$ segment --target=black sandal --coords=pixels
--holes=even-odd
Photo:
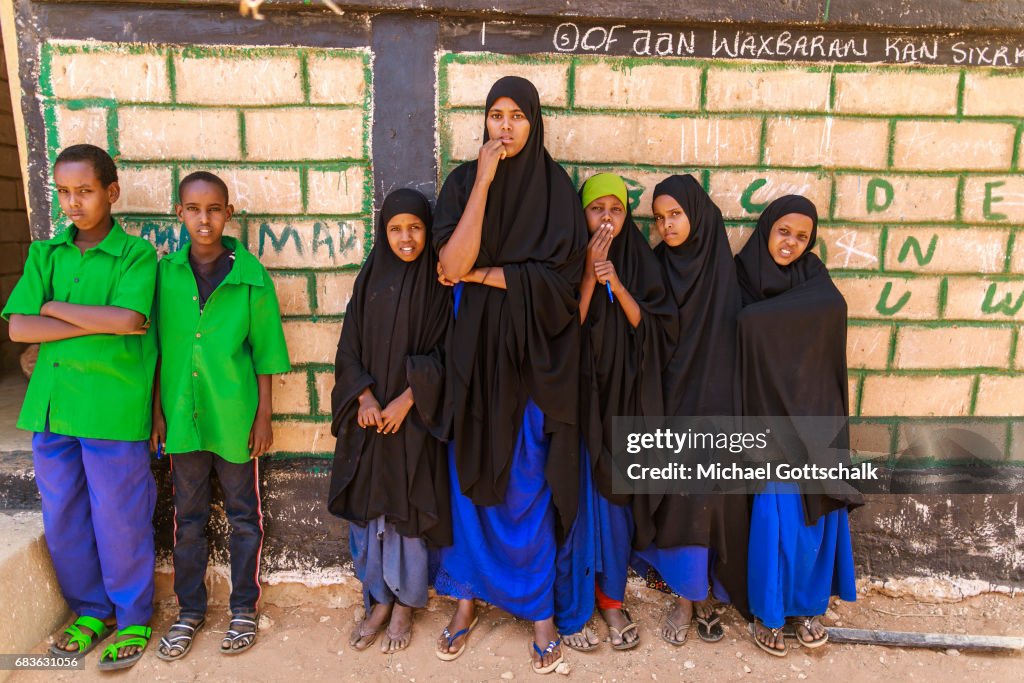
[[[190,650],[195,636],[205,623],[205,619],[201,619],[197,622],[178,619],[168,630],[167,634],[160,639],[156,655],[162,661],[174,661],[184,658]]]
[[[258,628],[257,621],[258,617],[254,616],[250,617],[246,616],[233,616],[229,624],[229,629],[226,633],[221,645],[220,652],[225,655],[236,655],[246,651],[254,645]],[[237,641],[242,643],[239,648],[234,646]],[[243,629],[234,628],[236,624],[240,625]]]
[[[721,624],[721,616],[717,610],[713,607],[707,616],[700,616],[699,611],[695,604],[694,611],[694,620],[697,625],[697,632],[698,636],[702,641],[710,643],[718,642],[724,638],[724,630]]]

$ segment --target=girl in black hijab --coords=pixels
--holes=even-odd
[[[543,123],[537,89],[527,80],[506,76],[495,83],[487,97],[484,142],[477,161],[461,165],[446,179],[438,200],[434,241],[439,253],[439,277],[455,285],[455,317],[448,335],[446,411],[452,422],[452,442],[449,446],[454,534],[454,546],[443,550],[436,585],[438,592],[459,598],[459,607],[438,643],[437,657],[448,661],[460,655],[476,619],[473,598],[481,598],[535,624],[532,655],[536,672],[549,673],[562,659],[554,620],[571,627],[577,616],[556,615],[555,562],[559,539],[565,537],[575,520],[579,490],[578,391],[579,328],[577,296],[588,234],[572,180],[544,149]]]
[[[846,348],[847,306],[821,260],[811,252],[816,240],[817,211],[805,197],[790,195],[775,200],[762,212],[754,232],[735,260],[745,305],[738,319],[739,368],[744,416],[828,416],[840,418],[848,417]],[[857,596],[847,510],[861,503],[859,494],[819,493],[788,482],[771,482],[753,498],[750,528],[748,579],[750,610],[756,618],[750,628],[758,646],[773,656],[785,656],[784,625],[808,648],[826,644],[828,635],[818,619],[826,610],[832,594],[851,601]],[[848,448],[811,449],[805,440],[806,456],[790,454],[824,466],[850,462]]]
[[[662,241],[654,250],[678,311],[678,327],[672,331],[673,347],[663,376],[666,416],[737,416],[740,405],[735,371],[736,347],[736,317],[740,308],[740,293],[722,214],[699,183],[690,175],[672,175],[654,189],[653,214]],[[710,599],[712,593],[721,600],[733,599],[744,609],[747,513],[744,497],[720,493],[636,497],[634,505],[637,533],[634,566],[652,585],[676,595],[676,604],[662,619],[659,634],[670,645],[683,645],[692,619],[696,619],[698,637],[711,643],[719,640],[725,635]]]
[[[401,189],[386,196],[378,217],[374,245],[357,278],[345,316],[336,358],[336,381],[332,394],[332,432],[337,438],[328,505],[330,512],[349,521],[350,546],[357,576],[363,584],[366,618],[354,629],[349,643],[359,651],[369,647],[385,629],[382,651],[391,653],[409,646],[413,608],[427,605],[428,544],[439,547],[451,543],[447,463],[442,438],[443,343],[451,312],[450,292],[435,279],[436,256],[431,241],[431,212],[427,200],[415,190]]]
[[[632,220],[625,183],[617,174],[603,173],[588,178],[580,193],[591,237],[581,289],[580,315],[583,325],[580,390],[581,425],[585,457],[594,470],[588,504],[593,506],[596,543],[596,600],[602,616],[608,626],[611,646],[617,650],[631,649],[639,644],[639,633],[623,603],[633,537],[633,523],[629,495],[613,491],[613,417],[618,416],[663,416],[662,369],[665,361],[668,330],[674,334],[677,326],[676,309],[646,238]],[[598,642],[593,633],[589,629],[565,637],[567,645],[582,650],[594,649]],[[586,613],[592,612],[593,597],[588,596]]]

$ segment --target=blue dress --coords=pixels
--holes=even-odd
[[[494,506],[477,506],[462,492],[454,459],[455,443],[449,443],[448,451],[453,531],[453,545],[441,549],[435,587],[438,593],[461,599],[481,599],[525,620],[538,622],[553,617],[562,633],[575,633],[582,628],[593,609],[593,536],[587,532],[591,513],[582,500],[577,518],[560,547],[556,541],[556,513],[545,474],[549,445],[544,429],[544,414],[532,400],[528,400],[510,466],[510,476],[504,502]],[[462,289],[461,282],[454,287],[456,316]],[[589,468],[581,467],[581,492],[584,486],[583,475],[589,476]],[[587,592],[591,610],[586,612]]]
[[[783,627],[786,617],[823,615],[827,609],[831,595],[847,601],[856,600],[855,572],[847,508],[841,508],[819,518],[814,525],[807,526],[798,484],[770,482],[764,492],[754,496],[750,527],[748,566],[748,595],[751,612],[770,628]]]

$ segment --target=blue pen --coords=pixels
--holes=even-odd
[[[614,298],[610,281],[606,281],[606,287],[609,299],[612,302],[614,302]]]
[[[157,460],[162,458],[162,447],[163,449],[162,443],[158,443],[157,447],[156,456]]]

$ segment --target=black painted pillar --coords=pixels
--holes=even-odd
[[[436,18],[403,14],[381,14],[372,18],[373,90],[375,94],[371,143],[373,163],[374,207],[378,208],[388,192],[403,187],[410,187],[421,191],[433,202],[437,189],[437,162],[433,143],[437,124],[435,55],[438,43],[438,24]]]

